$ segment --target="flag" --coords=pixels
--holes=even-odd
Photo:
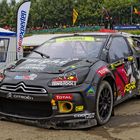
[[[134,13],[140,15],[140,10],[139,12],[137,8],[134,8]]]
[[[76,21],[78,16],[78,12],[74,9],[73,10],[73,25],[74,25]]]
[[[109,13],[107,9],[104,8],[106,7],[102,7],[102,11],[107,17],[111,17],[109,15]]]
[[[26,29],[28,18],[30,8],[31,2],[28,0],[27,0],[22,3],[21,4],[18,9],[17,12],[17,59],[21,58],[23,56],[23,52],[22,43],[24,35],[26,31]]]

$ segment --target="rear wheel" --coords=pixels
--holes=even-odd
[[[112,89],[110,85],[107,81],[102,81],[99,87],[96,98],[96,118],[99,125],[102,125],[108,122],[111,116],[113,108],[113,94]]]

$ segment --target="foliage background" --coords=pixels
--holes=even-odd
[[[107,11],[108,15],[113,17],[114,22],[116,25],[123,24],[139,24],[140,22],[140,15],[134,14],[132,10],[134,7],[140,10],[140,0],[31,0],[31,6],[28,25],[28,28],[39,27],[45,28],[49,28],[60,27],[65,25],[70,26],[72,26],[72,9],[74,8],[78,11],[79,15],[77,20],[76,25],[82,25],[80,26],[89,25],[102,25],[104,22],[104,20],[107,15],[105,11]],[[18,7],[20,3],[16,3],[15,0],[11,0],[11,2],[7,4],[7,0],[2,0],[0,3],[0,27],[10,26],[14,30],[16,26],[16,12]],[[131,23],[131,13],[133,19]]]

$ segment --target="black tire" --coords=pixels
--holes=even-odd
[[[102,125],[106,123],[110,120],[112,114],[113,106],[113,94],[112,89],[110,85],[107,81],[102,81],[100,85],[99,86],[96,98],[96,117],[98,125]]]

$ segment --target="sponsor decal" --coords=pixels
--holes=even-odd
[[[136,83],[134,82],[130,82],[132,83],[127,84],[124,89],[124,92],[130,92],[134,89],[136,88]]]
[[[40,59],[42,60],[38,59],[27,59],[23,64],[25,65],[20,66],[19,69],[33,70],[31,69],[36,70],[44,71],[43,70],[47,67],[49,66],[47,65],[51,66],[55,66],[53,65],[60,66],[61,66],[73,60],[78,60],[76,59],[72,59],[64,60],[58,59],[54,60],[46,59]],[[74,69],[74,66],[71,66],[71,69]]]
[[[9,93],[7,94],[7,98],[19,99],[28,100],[33,100],[35,99],[31,96],[27,95],[21,95]]]
[[[77,66],[74,65],[70,66],[70,68],[75,69],[76,67]]]
[[[54,110],[57,110],[58,109],[57,106],[52,106],[53,111]]]
[[[46,67],[46,65],[44,64],[26,64],[23,66],[19,67],[19,69],[22,69],[33,70],[31,69],[36,70],[41,70],[41,71],[45,69]]]
[[[73,98],[73,95],[71,94],[58,94],[54,96],[54,99],[57,101],[70,100],[74,99]]]
[[[110,72],[108,68],[105,66],[101,67],[101,68],[97,70],[97,72],[101,77]]]
[[[29,64],[33,64],[37,66],[40,65],[47,66],[46,65],[46,64],[53,65],[54,64],[60,66],[65,64],[73,60],[78,60],[76,59],[69,59],[65,60],[59,59],[53,59],[55,60],[51,59],[53,60],[49,59],[29,59],[24,62],[27,63],[29,66]],[[44,64],[45,65],[43,65],[43,64]]]
[[[52,106],[56,106],[56,103],[54,99],[52,99],[51,102]]]
[[[114,72],[116,85],[117,85],[117,91],[122,94],[120,95],[123,96],[125,95],[124,89],[125,87],[125,85],[129,83],[129,79],[127,75],[126,71],[124,67],[124,64],[122,64],[122,65],[116,68]]]
[[[76,85],[78,81],[77,75],[74,73],[70,73],[68,74],[64,74],[58,75],[60,76],[52,80],[52,86],[76,86]]]
[[[79,112],[84,110],[84,106],[82,105],[78,106],[76,106],[75,109],[76,112]]]
[[[95,93],[95,91],[93,87],[89,86],[89,87],[86,91],[86,95],[89,96],[93,96]]]
[[[135,68],[135,65],[131,62],[130,61],[133,61],[133,57],[130,57],[126,59],[130,60],[128,61],[130,62],[127,62],[123,64],[120,65],[122,66],[117,67],[115,71],[114,70],[115,78],[115,79],[117,87],[118,92],[120,92],[122,97],[125,96],[125,93],[131,93],[134,88],[135,90],[136,86],[136,79],[138,79],[138,77],[134,74],[137,73],[139,75],[137,71],[137,68]]]
[[[120,66],[124,63],[121,59],[120,61],[118,61],[114,63],[113,62],[110,66],[111,70],[113,70]]]
[[[81,118],[90,119],[94,118],[95,114],[96,113],[86,113],[82,114],[74,114],[74,118]]]
[[[63,70],[68,70],[69,71],[74,69],[77,68],[76,66],[72,65]]]
[[[60,38],[56,39],[56,42],[61,42],[74,41],[88,41],[86,42],[90,41],[88,42],[95,41],[94,37],[84,37],[80,36],[82,37],[70,37]]]
[[[35,74],[29,74],[31,75],[21,76],[18,75],[14,77],[16,78],[13,79],[20,80],[33,80],[38,76]]]
[[[133,61],[134,59],[134,57],[133,56],[129,56],[127,59],[129,60],[127,61]]]

